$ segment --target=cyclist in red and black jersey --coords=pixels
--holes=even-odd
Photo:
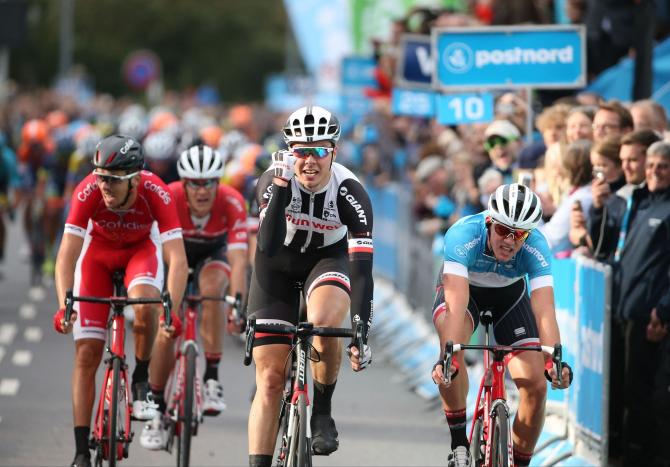
[[[297,313],[302,293],[307,305],[307,319],[316,326],[339,327],[350,309],[352,321],[365,323],[365,342],[372,318],[373,279],[372,274],[372,239],[373,215],[368,194],[353,173],[335,161],[340,128],[337,118],[325,109],[314,106],[300,108],[289,117],[282,132],[290,150],[274,152],[272,167],[260,177],[257,187],[257,196],[260,209],[260,220],[253,273],[250,285],[248,313],[259,323],[297,324]],[[257,388],[249,418],[249,466],[270,466],[277,430],[279,402],[284,388],[285,366],[291,342],[287,336],[258,333],[255,342],[254,354]],[[316,338],[313,342],[321,361],[313,363],[314,397],[311,424],[313,450],[316,454],[327,455],[338,449],[338,434],[331,413],[331,401],[340,367],[342,351],[340,339]],[[363,350],[348,346],[353,371],[363,370],[371,361],[371,350],[366,343]]]
[[[219,152],[208,146],[196,145],[182,152],[176,168],[182,181],[172,182],[169,187],[174,197],[182,227],[189,268],[194,270],[197,278],[199,293],[204,296],[221,296],[227,289],[230,295],[246,295],[247,241],[246,208],[241,194],[231,187],[219,183],[224,167],[223,160]],[[222,386],[218,379],[218,367],[222,354],[223,328],[226,321],[219,301],[203,301],[200,328],[206,362],[204,377],[203,411],[207,415],[216,415],[226,408]],[[142,446],[151,450],[163,449],[166,439],[162,415],[165,409],[164,390],[171,370],[174,365],[173,341],[160,334],[156,341],[154,354],[161,357],[152,359],[150,375],[151,390],[159,406],[159,414],[143,429],[140,440]],[[229,331],[239,333],[230,306],[226,304]]]
[[[74,330],[75,358],[72,380],[72,393],[76,454],[72,466],[90,466],[89,438],[91,416],[95,394],[95,375],[103,354],[109,310],[108,305],[78,302],[74,306],[75,311],[70,322],[64,321],[64,302],[67,289],[73,289],[74,295],[108,297],[113,293],[112,275],[115,270],[125,270],[124,281],[129,297],[159,298],[163,288],[164,276],[163,260],[168,265],[167,288],[175,307],[179,307],[187,279],[187,265],[181,229],[173,196],[163,182],[151,172],[141,170],[144,160],[141,145],[131,137],[113,135],[101,140],[92,161],[96,169],[80,183],[72,194],[70,209],[56,261],[56,289],[60,308],[54,316],[54,326],[61,334]],[[148,370],[152,347],[159,323],[160,305],[136,305],[133,325],[136,363],[132,377],[133,417],[140,419],[149,419],[155,416],[157,406],[152,402],[148,382]],[[176,333],[179,325],[175,318],[174,326],[163,329],[166,334]]]

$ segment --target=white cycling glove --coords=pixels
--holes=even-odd
[[[372,352],[370,346],[364,343],[364,348],[362,354],[359,352],[359,371],[364,369],[371,364],[372,360]],[[349,345],[346,349],[348,355],[351,361],[352,357],[352,353],[351,349],[354,345]]]
[[[277,177],[285,181],[289,182],[295,173],[295,165],[296,157],[289,151],[281,150],[273,153],[272,156],[272,163],[271,167],[274,172],[274,177]]]

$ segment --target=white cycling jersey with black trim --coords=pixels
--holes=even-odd
[[[363,236],[368,238],[351,238],[349,248],[372,250],[372,208],[366,191],[355,175],[347,168],[334,162],[329,183],[322,189],[317,192],[310,192],[304,189],[295,178],[291,180],[290,186],[291,192],[285,208],[285,215],[287,228],[284,245],[290,249],[302,252],[313,251],[336,243],[346,237],[348,233],[355,237]],[[258,194],[262,193],[260,216],[261,221],[265,217],[266,207],[271,197],[272,189],[273,172],[271,168],[260,177],[258,184]]]
[[[487,245],[488,230],[486,224],[488,210],[478,214],[464,217],[451,226],[445,235],[444,242],[444,259],[443,274],[454,274],[468,279],[470,284],[475,286],[496,288],[508,286],[528,274],[530,291],[547,286],[553,286],[553,278],[551,274],[551,250],[546,239],[542,233],[536,229],[532,231],[516,255],[509,262],[500,262],[496,260]]]

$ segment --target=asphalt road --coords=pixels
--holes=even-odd
[[[71,337],[59,335],[52,330],[51,320],[57,304],[53,287],[45,287],[43,300],[31,295],[28,286],[28,266],[20,253],[25,243],[15,222],[10,228],[4,269],[5,277],[0,282],[0,466],[45,466],[68,465],[74,453],[70,395],[70,380],[74,345]],[[314,466],[418,466],[445,465],[448,451],[448,434],[440,409],[428,405],[402,385],[393,368],[378,359],[370,368],[357,375],[343,367],[333,402],[334,414],[340,434],[340,449],[329,457],[315,457]],[[242,346],[228,337],[225,344],[224,357],[221,369],[228,409],[218,417],[206,419],[193,443],[193,465],[222,466],[247,466],[247,423],[254,369],[242,366]],[[131,445],[129,458],[121,465],[136,466],[176,465],[175,457],[166,452],[145,451],[139,444],[140,422],[134,422],[135,441]],[[134,361],[130,344],[128,360]]]

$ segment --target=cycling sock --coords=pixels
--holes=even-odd
[[[469,447],[466,431],[466,409],[460,409],[462,410],[450,411],[444,410],[451,435],[451,444],[452,450],[459,446],[464,446]]]
[[[90,457],[89,443],[90,427],[86,426],[74,426],[74,433],[76,449],[76,455],[83,454]]]
[[[249,454],[249,467],[271,467],[272,461],[272,455],[254,454]]]
[[[519,451],[515,448],[513,448],[513,453],[514,465],[519,466],[529,466],[532,457],[532,453],[524,453]]]
[[[313,413],[324,414],[330,415],[331,411],[331,402],[336,384],[336,382],[330,385],[317,382],[319,381],[313,380],[314,390]]]
[[[139,382],[143,382],[148,380],[148,369],[150,360],[141,360],[136,357],[136,365],[132,375],[132,380],[133,384]]]
[[[205,382],[210,379],[218,380],[218,369],[221,358],[222,353],[212,353],[206,352],[205,355],[206,363],[206,367],[203,379]]]
[[[166,410],[166,402],[164,396],[164,389],[160,389],[153,386],[150,386],[151,391],[153,400],[158,406],[159,413],[164,413]]]

